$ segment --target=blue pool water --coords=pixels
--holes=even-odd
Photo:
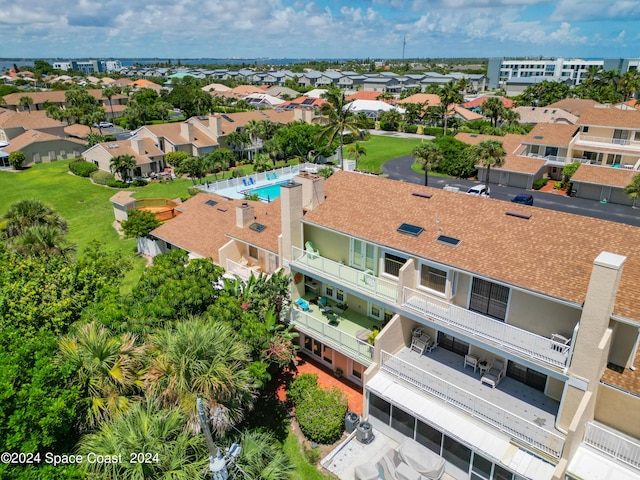
[[[285,182],[278,183],[258,188],[245,191],[245,193],[257,194],[260,199],[266,201],[270,201],[274,200],[280,196],[280,185],[287,183]]]

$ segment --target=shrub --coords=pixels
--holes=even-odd
[[[23,165],[26,161],[26,156],[23,152],[18,150],[19,151],[14,151],[9,154],[8,160],[10,165],[16,170],[21,169]]]
[[[388,131],[396,131],[396,126],[389,122],[384,121],[380,121],[379,123],[379,127],[381,130]]]
[[[310,448],[305,447],[304,452],[305,457],[309,463],[309,464],[313,465],[317,465],[317,464],[319,460],[320,452],[318,448]]]
[[[554,182],[554,186],[553,188],[557,190],[561,190],[564,186],[564,182],[560,181],[556,181]]]
[[[119,180],[114,179],[109,181],[105,184],[109,187],[114,188],[125,188],[129,187],[129,183],[123,182]]]
[[[423,134],[425,135],[429,135],[437,137],[442,137],[443,135],[443,129],[439,127],[423,127]]]
[[[547,178],[541,178],[533,183],[532,187],[534,190],[538,190],[545,186],[548,183],[549,179]]]
[[[188,187],[187,190],[187,192],[191,197],[196,195],[200,193],[202,191],[196,187]]]
[[[413,133],[413,134],[417,133],[418,130],[418,126],[416,125],[405,125],[404,128],[404,132],[409,133]]]
[[[98,170],[98,168],[95,164],[82,160],[78,160],[70,163],[69,168],[72,173],[77,176],[84,177],[90,177],[90,175]]]
[[[313,390],[318,388],[318,374],[302,373],[291,381],[287,389],[287,400],[293,404],[296,405],[298,401],[308,395]]]
[[[107,185],[108,182],[115,179],[114,175],[108,172],[98,170],[98,171],[93,172],[90,176],[93,182],[100,185]]]
[[[300,399],[296,404],[296,416],[301,430],[305,437],[311,441],[324,444],[331,444],[338,440],[342,435],[344,428],[344,419],[347,412],[347,397],[337,388],[328,389],[315,388],[309,394]]]
[[[146,180],[142,179],[136,179],[130,184],[133,186],[139,187],[143,187],[147,185],[148,183]]]

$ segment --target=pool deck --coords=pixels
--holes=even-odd
[[[259,188],[280,184],[288,181],[296,176],[302,171],[317,171],[318,164],[305,163],[277,169],[266,172],[255,173],[242,177],[229,179],[198,186],[202,191],[209,193],[214,193],[227,198],[236,199],[243,199],[246,193]],[[266,202],[266,199],[260,199]]]

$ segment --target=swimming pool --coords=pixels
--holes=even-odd
[[[244,191],[243,193],[252,194],[257,194],[260,199],[264,201],[270,201],[274,200],[280,196],[280,186],[287,182],[280,182],[280,183],[269,185],[254,189]]]

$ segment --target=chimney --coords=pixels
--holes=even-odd
[[[209,116],[209,131],[217,138],[223,135],[222,124],[222,117],[218,116]]]
[[[296,178],[296,181],[302,185],[302,207],[307,210],[312,210],[318,206],[323,202],[325,197],[324,192],[324,178],[316,174],[306,172],[302,171]]]
[[[292,257],[292,246],[302,248],[302,225],[301,220],[303,216],[302,199],[302,185],[291,180],[287,183],[281,185],[280,189],[282,237],[281,257],[289,262]]]
[[[303,121],[308,124],[312,124],[312,120],[314,116],[314,114],[313,110],[309,110],[304,108],[298,108],[294,109],[294,121]]]
[[[133,149],[137,154],[144,155],[145,153],[144,139],[140,138],[135,138],[131,140],[130,139],[132,151]]]
[[[181,136],[187,139],[187,141],[192,142],[194,141],[194,132],[193,125],[190,123],[184,122],[180,124],[180,132]]]
[[[243,200],[242,204],[236,207],[236,227],[243,228],[253,223],[255,219],[254,208],[253,206],[248,204],[249,203]]]

